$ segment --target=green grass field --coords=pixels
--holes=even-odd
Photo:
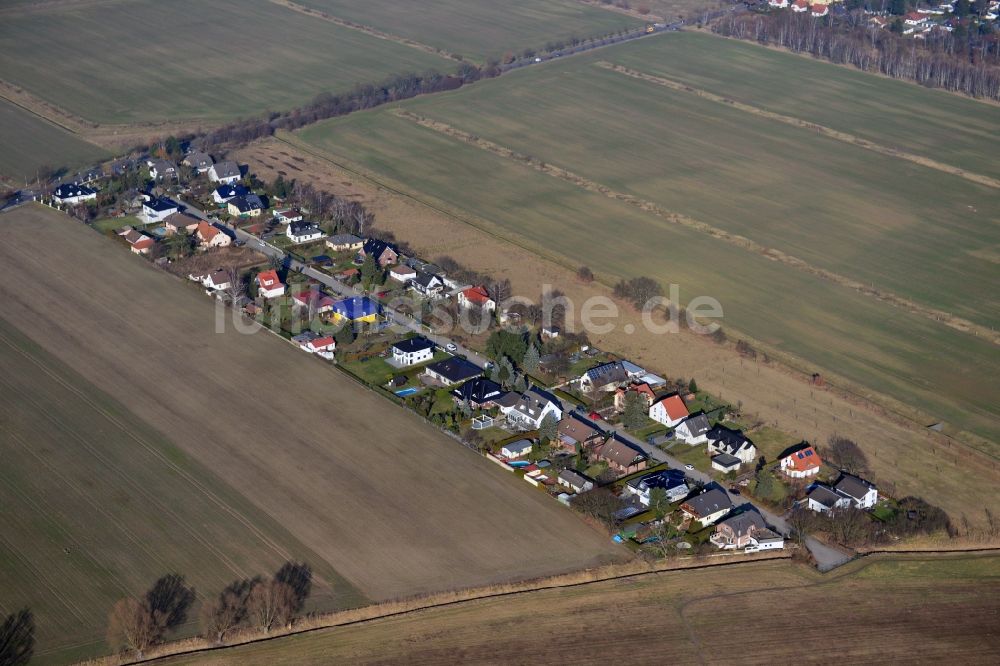
[[[491,57],[499,58],[506,53],[519,53],[527,48],[540,48],[549,43],[576,37],[582,38],[607,34],[640,23],[636,19],[568,0],[506,0],[499,2],[488,0],[424,0],[420,2],[400,2],[396,0],[367,0],[361,3],[350,0],[301,0],[299,4],[319,9],[331,15],[458,54],[481,62]]]
[[[997,191],[939,172],[595,67],[597,58],[614,61],[614,48],[597,54],[531,69],[455,93],[412,101],[401,106],[582,175],[597,182],[800,257],[814,265],[988,325],[1000,322],[1000,303],[994,298],[1000,230],[995,223],[1000,202]],[[1000,368],[993,344],[701,233],[576,186],[381,110],[319,124],[297,134],[298,139],[469,217],[480,226],[540,252],[614,276],[648,275],[681,285],[683,302],[701,293],[717,297],[725,307],[726,325],[990,439],[1000,434],[1000,393],[991,378]],[[673,35],[629,47],[648,49],[652,58]],[[942,96],[921,90],[930,109]],[[804,59],[780,53],[792,70]],[[731,43],[702,36],[723,50]]]
[[[142,420],[30,341],[0,318],[0,360],[5,371],[0,379],[0,413],[4,434],[0,441],[0,584],[0,615],[26,605],[34,612],[38,629],[37,663],[65,663],[107,652],[102,637],[108,613],[117,598],[142,593],[159,576],[173,572],[183,573],[201,595],[215,594],[233,579],[271,573],[290,557],[309,562],[315,569],[318,586],[309,606],[317,610],[362,604],[366,600],[319,557]],[[193,610],[180,635],[197,632],[197,609]]]
[[[72,169],[89,165],[107,157],[106,151],[75,136],[71,133],[5,100],[0,100],[0,144],[3,148],[0,152],[0,177],[10,179],[15,185],[26,178],[30,181],[34,180],[39,169],[47,168],[58,169],[63,168]]]
[[[320,93],[347,89],[355,83],[376,82],[391,74],[432,69],[449,72],[455,68],[455,62],[304,15],[263,0],[221,0],[210,3],[187,0],[165,3],[143,0],[132,2],[113,1],[70,5],[6,15],[0,37],[0,49],[4,54],[3,78],[71,112],[100,123],[131,123],[173,119],[203,119],[210,122],[253,116],[267,110],[284,110],[309,101]]]

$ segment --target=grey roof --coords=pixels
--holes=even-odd
[[[215,164],[213,168],[217,178],[227,178],[238,177],[242,174],[237,163],[229,160],[224,160]]]
[[[531,441],[527,439],[522,439],[506,444],[502,448],[506,448],[511,451],[522,450],[526,448],[530,448],[533,446]]]
[[[483,371],[480,367],[463,358],[457,357],[453,357],[428,365],[427,370],[431,371],[445,378],[450,382],[457,382],[467,380],[479,375]]]
[[[72,184],[62,184],[56,188],[53,194],[58,198],[66,198],[88,196],[95,194],[96,190],[82,185]]]
[[[520,398],[514,406],[515,410],[533,419],[544,410],[547,404],[551,403],[561,410],[562,408],[561,402],[552,394],[536,386],[532,386],[520,396]]]
[[[859,500],[864,497],[868,490],[876,486],[867,481],[855,476],[844,473],[835,485],[836,490],[852,498]]]
[[[188,154],[183,161],[190,166],[194,168],[205,168],[209,167],[213,164],[213,160],[210,155],[202,152],[195,151]]]
[[[693,498],[684,503],[684,506],[688,508],[694,515],[700,518],[710,515],[724,509],[728,509],[732,507],[732,503],[727,493],[718,488],[713,488]]]
[[[366,255],[373,255],[375,259],[378,259],[387,249],[395,252],[395,249],[388,243],[378,239],[370,238],[364,242],[362,250]]]
[[[585,484],[589,483],[593,484],[593,481],[584,475],[569,469],[565,469],[559,474],[558,478],[565,481],[570,484],[577,487],[583,487]]]
[[[501,407],[508,408],[513,407],[520,399],[520,395],[513,391],[505,393],[493,401]]]
[[[261,199],[257,194],[251,193],[242,196],[238,196],[232,199],[229,203],[233,205],[241,212],[248,212],[255,209],[263,209],[263,203]]]
[[[842,496],[826,485],[820,484],[816,484],[813,488],[807,495],[809,499],[817,502],[828,508],[833,508],[836,504],[842,500]]]
[[[704,435],[711,429],[711,425],[707,416],[702,411],[689,416],[683,423],[690,432],[693,437]]]
[[[426,289],[431,288],[435,281],[440,284],[442,282],[438,276],[431,273],[424,273],[418,272],[417,277],[413,279],[413,282],[421,286]]]
[[[720,453],[712,458],[712,463],[717,463],[725,467],[738,467],[741,463],[740,459],[727,453]]]
[[[299,235],[305,233],[311,233],[319,230],[319,227],[315,223],[307,221],[298,221],[289,223],[289,228],[292,234]]]
[[[480,404],[494,399],[501,395],[502,389],[499,384],[483,377],[479,377],[466,382],[451,392],[452,395],[460,400],[468,400],[472,403]]]
[[[600,457],[604,458],[624,467],[630,466],[640,459],[646,459],[645,453],[632,445],[616,437],[614,437],[600,448]]]
[[[766,523],[761,515],[753,510],[746,510],[724,519],[718,524],[727,526],[737,535],[748,534],[751,529],[758,530],[767,528]]]
[[[620,383],[626,381],[630,375],[620,360],[599,365],[586,371],[583,375],[592,381],[595,385],[602,386],[614,383]]]
[[[651,490],[655,488],[661,488],[665,490],[670,490],[682,486],[686,486],[686,480],[682,471],[678,470],[661,470],[647,475],[630,480],[627,484],[640,490]]]
[[[753,445],[752,441],[744,435],[741,431],[731,429],[721,425],[716,425],[707,432],[706,436],[713,446],[725,453],[734,454]]]
[[[363,242],[361,238],[352,234],[338,234],[327,238],[327,245],[355,245]]]

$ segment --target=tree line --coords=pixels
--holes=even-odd
[[[805,53],[840,64],[848,64],[864,71],[881,73],[892,78],[910,80],[929,87],[941,88],[975,97],[1000,100],[1000,42],[995,34],[974,34],[964,29],[951,33],[941,30],[932,31],[919,40],[868,25],[866,15],[855,10],[844,17],[820,21],[805,13],[779,12],[766,14],[728,15],[712,24],[712,30],[718,34],[768,45],[778,45],[796,52]]]

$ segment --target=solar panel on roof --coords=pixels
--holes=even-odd
[[[805,455],[808,457],[813,455],[813,451],[810,450],[805,453]]]
[[[804,458],[804,454],[801,452],[800,451],[797,455],[797,456],[799,459],[803,459]]]

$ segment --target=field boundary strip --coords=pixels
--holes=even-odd
[[[611,199],[623,202],[671,223],[683,226],[757,254],[885,303],[906,309],[910,313],[950,327],[961,332],[984,338],[993,344],[1000,345],[1000,332],[932,307],[920,304],[891,292],[873,288],[859,281],[810,264],[806,261],[777,249],[765,246],[747,237],[732,233],[682,214],[664,209],[657,204],[633,195],[620,192],[568,170],[500,145],[449,125],[396,107],[388,112],[423,127],[576,186],[584,190],[601,194]]]
[[[489,589],[468,590],[469,596],[458,599],[440,599],[456,592],[409,600],[418,604],[412,607],[378,613],[379,605],[366,607],[377,612],[373,615],[361,618],[338,620],[342,616],[350,614],[351,610],[328,614],[313,620],[322,624],[263,636],[258,636],[229,644],[191,647],[185,649],[181,644],[176,651],[133,660],[113,661],[108,658],[90,663],[113,664],[120,666],[137,666],[144,664],[165,662],[172,659],[229,650],[334,629],[367,624],[377,621],[414,615],[427,611],[502,598],[527,595],[552,590],[579,588],[614,581],[634,580],[654,576],[691,571],[735,567],[752,567],[761,563],[787,562],[792,560],[792,553],[783,551],[782,555],[734,561],[698,563],[690,566],[666,567],[596,576],[588,580],[559,582],[568,575],[513,584],[519,588],[498,591]],[[796,586],[786,586],[791,589],[829,584],[855,574],[873,564],[879,559],[905,559],[909,556],[926,559],[940,557],[948,559],[954,556],[975,556],[1000,553],[1000,547],[979,547],[964,549],[885,551],[872,551],[860,554],[840,567],[829,572],[815,572],[822,578]],[[391,606],[405,602],[387,602],[384,606]],[[859,563],[850,569],[843,568],[854,563]],[[778,588],[761,588],[769,590]]]
[[[885,156],[906,160],[921,166],[963,178],[977,184],[1000,189],[1000,180],[943,163],[936,160],[883,145],[849,133],[844,132],[819,124],[764,109],[666,78],[657,76],[605,61],[597,61],[595,66],[672,90],[689,93],[703,99],[722,104],[741,111],[803,129],[810,130],[827,137],[869,150]]]
[[[341,27],[359,32],[376,38],[394,42],[412,48],[458,62],[465,62],[465,59],[447,51],[407,38],[382,31],[370,26],[357,23],[340,18],[323,11],[304,6],[290,0],[269,0],[271,3],[313,18],[317,18],[337,25]]]

